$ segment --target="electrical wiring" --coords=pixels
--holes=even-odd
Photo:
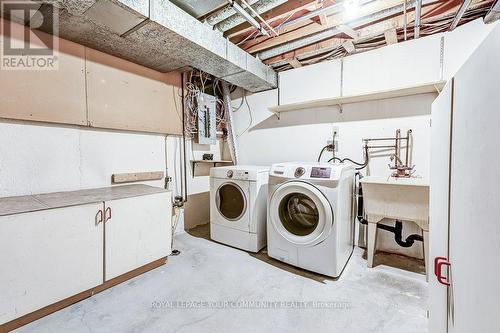
[[[221,98],[222,94],[220,87],[220,80],[211,75],[199,70],[194,70],[189,73],[187,82],[185,84],[185,133],[187,138],[194,139],[198,131],[198,124],[199,102],[203,95],[207,93],[216,97],[216,110],[215,114],[216,122],[216,127],[218,132],[226,133],[227,125],[225,104]]]
[[[253,122],[253,118],[251,110],[249,103],[247,99],[246,92],[245,92],[242,99],[243,99],[248,109],[249,116],[250,120],[249,124],[244,131],[239,134],[236,136],[237,138],[241,136],[249,130],[252,126]]]

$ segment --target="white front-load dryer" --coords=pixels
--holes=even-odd
[[[268,251],[269,256],[292,265],[325,275],[338,278],[347,263],[353,250],[354,226],[354,209],[353,200],[355,167],[350,164],[298,163],[281,163],[272,165],[269,178],[268,221],[267,227]]]
[[[269,167],[243,165],[212,168],[210,174],[210,231],[211,239],[246,251],[257,252],[266,245],[267,195],[267,190]]]

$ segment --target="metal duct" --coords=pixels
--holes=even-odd
[[[228,131],[228,142],[230,147],[230,151],[231,155],[234,165],[238,165],[238,153],[236,139],[236,135],[234,129],[233,112],[231,102],[231,95],[230,91],[229,86],[226,81],[222,81],[222,85],[224,105],[226,112],[228,122],[229,126]]]
[[[484,22],[488,24],[492,23],[500,19],[500,1],[497,1],[484,18]]]

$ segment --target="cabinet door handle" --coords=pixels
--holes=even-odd
[[[112,211],[111,207],[107,207],[105,211],[105,222],[106,222],[111,219],[112,219]]]
[[[100,210],[98,210],[95,216],[95,224],[96,226],[103,222],[103,212],[101,208]]]
[[[436,257],[434,260],[434,272],[437,279],[440,283],[446,286],[450,286],[450,282],[449,282],[447,277],[442,275],[442,266],[447,266],[448,270],[451,265],[447,258],[443,257]]]

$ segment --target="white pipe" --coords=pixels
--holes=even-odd
[[[262,27],[261,26],[256,19],[251,16],[248,12],[235,1],[233,0],[227,0],[234,10],[240,14],[245,20],[255,28],[259,30],[263,35],[268,36],[269,36],[268,32]]]
[[[421,14],[422,4],[422,0],[417,0],[415,6],[415,20],[414,35],[414,39],[416,39],[420,37],[420,30]]]
[[[458,25],[463,16],[470,5],[472,1],[473,0],[464,0],[455,17],[450,26],[449,30],[451,31],[455,29]]]
[[[484,22],[487,24],[493,23],[499,19],[500,19],[500,1],[497,1],[484,18]]]

